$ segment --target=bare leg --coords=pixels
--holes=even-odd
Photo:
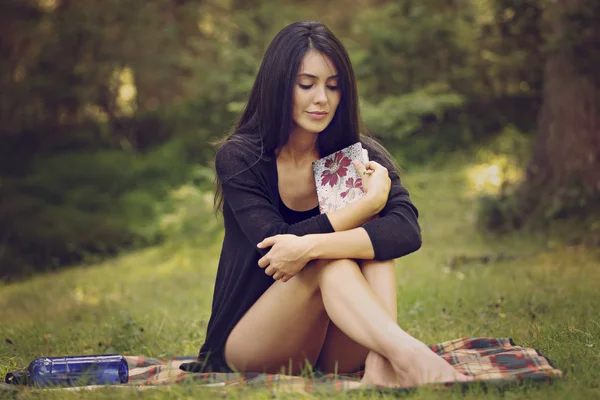
[[[398,384],[398,378],[389,360],[352,340],[334,324],[330,322],[327,334],[319,360],[320,367],[326,372],[346,373],[355,371],[365,365],[365,372],[362,382],[368,384],[374,384],[384,386],[392,386]],[[360,260],[360,264],[362,273],[369,285],[382,303],[388,310],[391,318],[397,323],[397,309],[395,264],[394,260],[386,261]]]
[[[365,278],[374,291],[380,298],[390,313],[393,320],[397,323],[397,303],[396,280],[396,270],[394,261],[380,262],[372,260],[362,262],[362,271]],[[389,360],[376,352],[370,351],[365,362],[365,374],[363,377],[363,383],[369,383],[386,386],[397,384],[398,378]]]
[[[402,386],[410,386],[435,381],[467,380],[442,359],[429,350],[426,346],[402,330],[394,321],[369,286],[354,260],[318,260],[305,268],[302,272],[285,284],[275,283],[249,311],[236,326],[228,339],[225,350],[226,358],[230,365],[239,370],[276,370],[288,364],[287,360],[292,359],[292,365],[297,366],[300,359],[306,359],[312,363],[318,355],[325,337],[327,320],[319,306],[319,300],[313,301],[315,292],[320,293],[325,310],[330,319],[353,340],[388,359],[397,375],[405,377]],[[291,289],[282,287],[296,280],[298,284]],[[304,316],[285,317],[291,313]]]
[[[325,311],[319,290],[317,278],[318,269],[311,262],[298,274],[287,282],[277,281],[261,296],[236,325],[227,339],[225,350],[225,358],[232,369],[241,372],[252,371],[256,372],[279,373],[284,368],[285,373],[295,375],[301,372],[307,362],[314,366],[323,343],[329,319]]]
[[[413,386],[430,382],[457,381],[467,381],[472,379],[459,373],[444,360],[433,352],[424,344],[403,331],[390,316],[388,311],[381,303],[369,286],[356,263],[352,260],[334,260],[328,262],[319,275],[319,285],[326,311],[332,321],[336,325],[353,340],[388,359],[398,377],[402,377],[401,386]]]

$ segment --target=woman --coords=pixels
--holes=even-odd
[[[245,109],[231,135],[221,143],[216,156],[217,186],[216,205],[223,210],[225,235],[216,281],[211,317],[199,358],[204,370],[285,372],[297,374],[310,363],[325,372],[350,372],[365,367],[363,382],[391,386],[412,386],[434,381],[461,381],[468,380],[423,344],[403,331],[396,323],[397,311],[394,259],[420,249],[421,239],[416,210],[400,183],[393,159],[385,149],[361,132],[355,78],[347,52],[337,38],[323,25],[317,22],[292,23],[277,34],[267,50]],[[355,163],[354,167],[362,174],[365,196],[341,210],[320,215],[311,162],[359,141],[368,150],[371,161],[366,165]]]

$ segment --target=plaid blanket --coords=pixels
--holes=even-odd
[[[187,382],[192,382],[209,387],[260,387],[276,392],[294,392],[306,393],[320,391],[339,391],[366,388],[359,383],[362,372],[346,375],[326,375],[310,377],[291,376],[276,374],[250,373],[196,373],[184,371],[178,368],[183,363],[195,361],[196,357],[192,356],[163,359],[150,358],[142,356],[125,356],[130,368],[129,382],[119,387],[145,389],[153,386]],[[459,371],[477,378],[476,385],[480,382],[490,383],[495,385],[512,384],[524,381],[551,381],[562,376],[562,372],[554,368],[550,361],[534,349],[516,346],[510,338],[463,338],[432,345],[431,349],[444,358]],[[87,386],[76,388],[65,388],[69,390],[93,389],[100,386]],[[446,388],[454,385],[446,383],[437,387]]]

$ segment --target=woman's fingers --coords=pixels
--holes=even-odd
[[[370,163],[369,161],[366,165],[360,162],[360,161],[355,160],[354,159],[353,164],[359,175],[369,175],[373,173],[374,172],[372,166],[371,168]],[[378,165],[380,164],[374,163]]]
[[[270,276],[274,275],[277,271],[274,267],[270,265],[270,266],[265,269],[265,273]]]
[[[258,264],[260,268],[264,268],[268,266],[270,264],[270,260],[268,258],[268,254],[264,256],[258,261]]]
[[[388,172],[387,168],[380,164],[375,161],[370,161],[366,164],[366,168],[374,171],[377,172],[380,170],[382,171],[380,172]]]
[[[359,161],[355,160],[354,159],[353,164],[354,166],[361,178],[361,183],[364,191],[368,191],[369,189],[369,181],[368,177],[374,172],[372,169],[367,169],[367,167]]]
[[[287,282],[287,280],[291,279],[292,276],[288,275],[285,273],[281,271],[276,270],[274,267],[270,266],[269,267],[265,269],[265,273],[270,276],[272,276],[274,280],[280,280],[284,282]]]
[[[369,161],[366,166],[368,168],[373,172],[368,180],[368,187],[364,189],[375,196],[374,197],[380,210],[384,207],[387,201],[389,194],[391,184],[388,169],[382,165],[374,161]]]
[[[353,163],[353,165],[358,173],[360,174],[358,175],[363,175],[366,170],[366,169],[365,165],[360,162],[356,160],[354,160]]]
[[[389,172],[387,168],[380,164],[374,161],[369,161],[367,164],[367,168],[369,168],[373,171],[372,177],[377,180],[377,179],[381,179],[385,182],[389,181]]]
[[[258,248],[266,248],[275,245],[279,235],[277,235],[270,237],[266,238],[259,243],[257,245]]]

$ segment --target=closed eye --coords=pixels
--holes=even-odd
[[[299,84],[299,87],[305,90],[307,90],[313,87],[313,85],[307,85]],[[337,85],[328,85],[327,88],[331,90],[336,90],[340,87]]]

